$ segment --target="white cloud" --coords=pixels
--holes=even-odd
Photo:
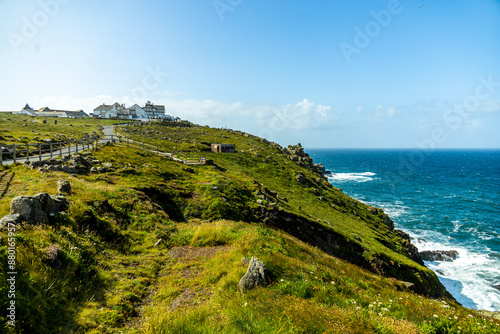
[[[287,130],[295,130],[325,128],[335,127],[335,122],[338,118],[332,110],[330,106],[319,105],[306,99],[302,100],[295,104],[277,105],[249,105],[239,102],[228,103],[208,100],[203,101],[197,100],[159,100],[158,102],[165,105],[168,113],[187,119],[200,124],[207,124],[217,126],[227,126],[232,127],[236,124],[240,124],[244,121],[244,128],[258,132],[264,129],[274,133]]]
[[[493,101],[489,100],[491,101],[486,101],[486,102],[478,106],[473,112],[500,112],[500,101]]]
[[[385,118],[392,117],[395,115],[395,108],[393,107],[386,108],[382,105],[378,105],[375,109],[375,112],[373,113],[373,117],[370,118],[373,123],[378,123],[378,124],[382,123]]]
[[[484,126],[483,122],[477,119],[470,119],[465,122],[464,129],[467,131],[472,131],[472,132],[480,129],[484,127]]]

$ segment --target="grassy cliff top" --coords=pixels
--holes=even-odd
[[[88,118],[86,119],[76,119],[45,117],[40,117],[16,115],[0,112],[0,145],[25,144],[34,144],[39,142],[44,139],[53,139],[57,141],[69,139],[80,139],[86,134],[90,135],[94,131],[98,134],[102,126],[111,125],[118,122],[115,120],[105,120]]]
[[[145,142],[182,157],[203,157],[215,164],[189,166],[122,144],[106,146],[93,153],[92,160],[112,165],[108,172],[71,175],[60,172],[40,172],[20,164],[1,168],[0,216],[8,214],[10,201],[17,196],[56,192],[58,179],[66,179],[71,183],[70,208],[64,213],[55,215],[46,226],[23,226],[16,230],[17,274],[16,288],[17,324],[14,328],[5,325],[4,330],[12,332],[139,333],[490,333],[500,332],[499,322],[458,305],[446,291],[433,272],[415,262],[412,247],[404,235],[390,227],[383,212],[348,197],[326,180],[299,146],[286,148],[251,135],[231,130],[207,128],[187,123],[159,123],[152,125],[122,127],[115,130],[131,139]],[[238,289],[238,282],[247,269],[241,258],[254,256],[265,263],[273,278],[268,287],[242,293]],[[7,266],[1,265],[0,303],[4,311],[7,306]],[[237,152],[233,154],[210,153],[210,143],[235,143]],[[0,256],[3,265],[8,261],[7,231],[0,231]],[[5,312],[0,315],[5,324]]]

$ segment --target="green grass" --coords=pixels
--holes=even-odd
[[[198,150],[189,153],[211,159],[226,171],[207,166],[194,166],[194,174],[185,170],[185,166],[154,154],[121,145],[107,146],[94,153],[94,157],[102,162],[112,162],[117,168],[115,172],[72,176],[60,172],[38,173],[19,164],[0,168],[15,175],[6,194],[0,201],[0,216],[8,214],[10,200],[19,195],[34,195],[41,192],[56,193],[58,179],[70,180],[73,192],[67,197],[71,204],[66,213],[57,215],[45,226],[19,228],[16,232],[17,267],[16,296],[18,323],[14,329],[4,325],[4,332],[52,333],[59,332],[82,333],[365,333],[500,333],[500,322],[460,306],[447,298],[437,300],[405,289],[402,278],[434,283],[432,272],[411,261],[403,252],[403,240],[382,224],[382,218],[369,213],[367,207],[343,194],[317,175],[291,161],[274,146],[254,137],[227,130],[219,130],[191,125],[178,128],[174,126],[143,127],[141,131],[152,131],[143,139],[166,150],[180,147],[187,150],[194,137]],[[293,235],[266,225],[255,213],[260,211],[259,198],[267,211],[274,206],[287,214],[342,236],[348,244],[362,246],[364,259],[386,262],[384,276],[353,264],[350,257],[336,257],[305,241],[314,242],[313,235]],[[238,283],[246,270],[241,259],[254,256],[264,262],[272,275],[271,286],[244,293],[239,292]],[[215,154],[208,152],[202,141],[236,143],[237,154]],[[0,267],[0,309],[7,306],[6,264]],[[7,233],[0,230],[0,263],[7,264]],[[306,186],[297,183],[294,176],[300,172],[309,180]],[[273,158],[271,164],[263,161],[268,156]],[[433,286],[429,290],[440,291],[441,287]],[[134,140],[143,136],[132,134]],[[5,324],[5,312],[0,317]]]
[[[102,126],[111,125],[118,122],[116,120],[87,118],[89,119],[77,119],[55,118],[16,115],[0,112],[0,145],[25,144],[35,144],[44,139],[53,139],[58,141],[66,139],[79,139],[85,136],[85,134],[91,135],[93,131],[100,134]],[[42,123],[45,119],[46,123]]]

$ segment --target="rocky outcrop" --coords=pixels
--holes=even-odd
[[[421,257],[424,261],[438,261],[451,262],[457,259],[458,253],[456,250],[450,250],[448,251],[423,251],[419,253]]]
[[[407,254],[409,258],[423,266],[424,266],[424,263],[421,256],[420,255],[417,247],[412,243],[411,244],[411,239],[410,235],[400,230],[394,230],[394,234],[395,232],[403,241],[402,240],[402,245]]]
[[[258,287],[265,287],[271,282],[270,275],[264,264],[254,257],[251,257],[249,265],[247,271],[244,276],[240,279],[239,284],[239,288],[241,292],[254,289]]]
[[[10,206],[10,215],[3,217],[0,224],[0,228],[6,226],[9,222],[17,224],[24,222],[34,225],[48,223],[49,221],[49,217],[58,212],[64,211],[68,206],[68,202],[65,196],[52,196],[47,193],[41,193],[32,197],[26,196],[20,196],[13,199]]]
[[[391,219],[387,214],[383,214],[382,219],[383,217],[383,222],[387,227],[388,225],[389,229],[394,230],[394,223]]]
[[[304,149],[299,142],[297,145],[290,145],[286,147],[281,148],[281,152],[286,155],[288,155],[288,158],[304,168],[308,169],[321,176],[322,176],[326,170],[324,164],[314,164],[312,159],[304,150]]]
[[[53,159],[38,161],[40,160],[35,160],[25,161],[25,165],[31,169],[37,169],[41,172],[58,171],[64,172],[70,174],[80,174],[97,173],[101,173],[114,171],[117,169],[110,163],[102,163],[94,158],[90,153],[80,153],[65,156],[60,159]]]

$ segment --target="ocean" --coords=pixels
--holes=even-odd
[[[425,262],[426,266],[435,271],[441,281],[452,295],[465,307],[494,311],[500,311],[500,291],[494,285],[500,284],[500,150],[442,150],[426,151],[418,150],[306,149],[316,164],[322,162],[333,174],[329,176],[330,182],[348,195],[365,203],[382,208],[394,220],[396,228],[409,233],[419,250],[458,250],[458,258],[452,262]]]

